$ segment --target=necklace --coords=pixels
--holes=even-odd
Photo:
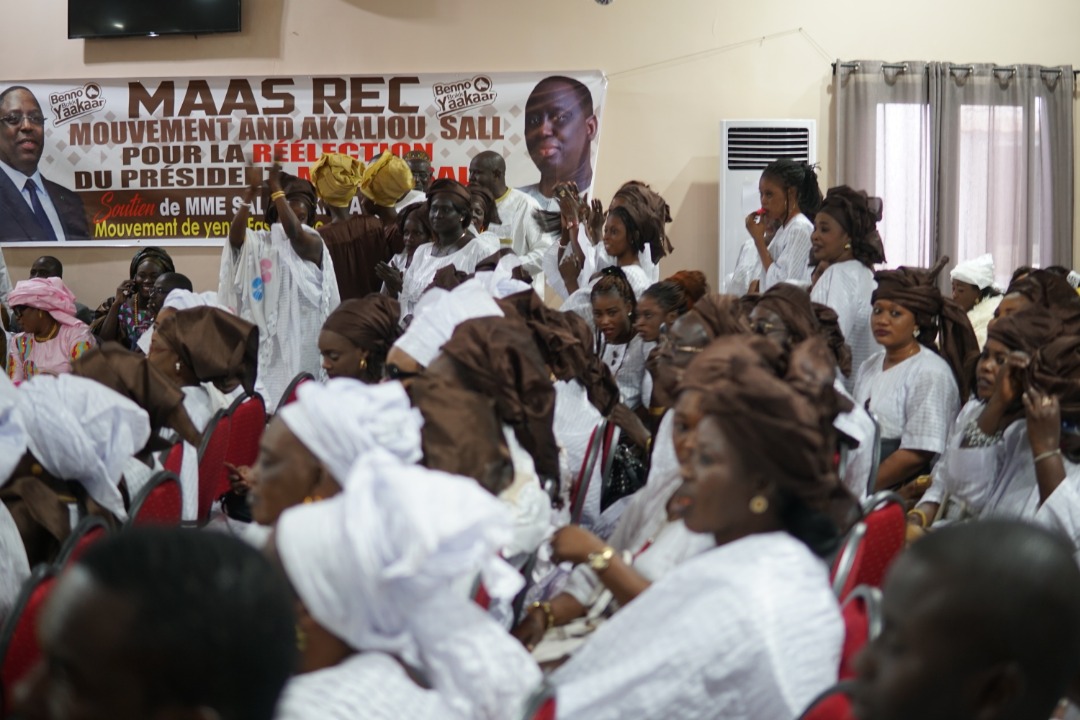
[[[37,342],[46,342],[55,338],[58,334],[60,327],[59,323],[56,323],[50,331],[44,337],[40,337],[35,334],[33,339]]]

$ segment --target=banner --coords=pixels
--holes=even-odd
[[[48,245],[60,241],[83,245],[186,244],[221,244],[245,187],[245,166],[250,162],[265,169],[279,156],[286,171],[304,177],[323,153],[345,153],[367,162],[388,150],[399,156],[418,149],[432,157],[432,178],[450,177],[466,184],[470,159],[481,151],[494,151],[505,157],[507,185],[525,189],[551,208],[550,182],[575,178],[583,191],[592,183],[606,82],[601,71],[582,72],[282,77],[248,77],[25,81],[4,81],[0,112],[0,173],[0,245]],[[35,198],[26,186],[26,176],[42,178]],[[257,199],[252,223],[261,222],[262,209]]]

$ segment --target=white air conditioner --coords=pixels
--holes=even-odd
[[[749,236],[745,226],[745,217],[760,208],[758,184],[762,170],[771,162],[784,157],[811,163],[816,163],[816,120],[723,120],[721,125],[720,179],[719,188],[719,277],[721,290],[726,291],[729,277],[734,270],[740,248]]]

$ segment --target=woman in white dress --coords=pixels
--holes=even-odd
[[[830,188],[816,217],[812,241],[811,261],[816,265],[825,264],[826,268],[811,290],[810,299],[831,308],[838,316],[840,329],[851,351],[853,367],[857,369],[877,349],[870,328],[871,296],[876,286],[873,273],[874,265],[886,261],[882,241],[875,224],[881,219],[882,201],[846,186]],[[850,393],[854,388],[855,376],[845,378],[845,387]]]
[[[904,267],[876,272],[877,288],[873,295],[872,327],[874,338],[883,349],[865,361],[858,371],[854,399],[873,415],[881,427],[882,449],[876,489],[898,488],[928,471],[930,465],[945,449],[949,431],[964,399],[969,396],[979,347],[966,315],[952,300],[943,297],[936,284],[938,275],[949,258],[942,258],[931,270]]]
[[[775,373],[779,348],[773,343],[739,337],[718,339],[692,362],[686,376],[705,366],[710,379],[701,393],[703,416],[689,440],[691,459],[682,493],[688,498],[682,514],[688,530],[712,535],[718,546],[689,560],[652,585],[601,627],[570,660],[552,675],[560,720],[609,720],[623,717],[693,719],[795,718],[815,695],[836,681],[844,628],[825,565],[817,554],[837,545],[840,531],[833,517],[849,512],[854,505],[831,470],[831,419],[833,369],[820,351],[806,352],[792,367],[814,367],[799,391]],[[615,550],[606,548],[589,556],[589,565],[600,575],[615,569]]]
[[[746,227],[754,242],[762,268],[758,291],[763,292],[779,282],[789,282],[808,287],[811,279],[810,255],[814,216],[823,200],[814,168],[806,163],[784,158],[770,163],[763,172],[759,181],[759,192],[762,212],[751,213],[746,219]],[[771,240],[767,240],[767,230],[777,226]]]
[[[492,597],[509,600],[521,586],[521,578],[497,556],[511,532],[507,509],[470,479],[403,464],[377,451],[356,463],[351,471],[343,494],[323,502],[291,508],[280,517],[273,540],[277,555],[298,599],[297,641],[301,654],[299,673],[287,684],[276,711],[275,720],[350,720],[354,718],[428,720],[514,720],[528,691],[541,679],[539,671],[522,648],[468,597],[469,586],[479,576]]]

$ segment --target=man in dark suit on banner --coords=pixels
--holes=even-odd
[[[45,119],[38,101],[29,89],[21,86],[12,86],[0,93],[0,242],[40,242],[89,239],[86,215],[81,199],[72,191],[42,177],[37,167],[43,151]]]

